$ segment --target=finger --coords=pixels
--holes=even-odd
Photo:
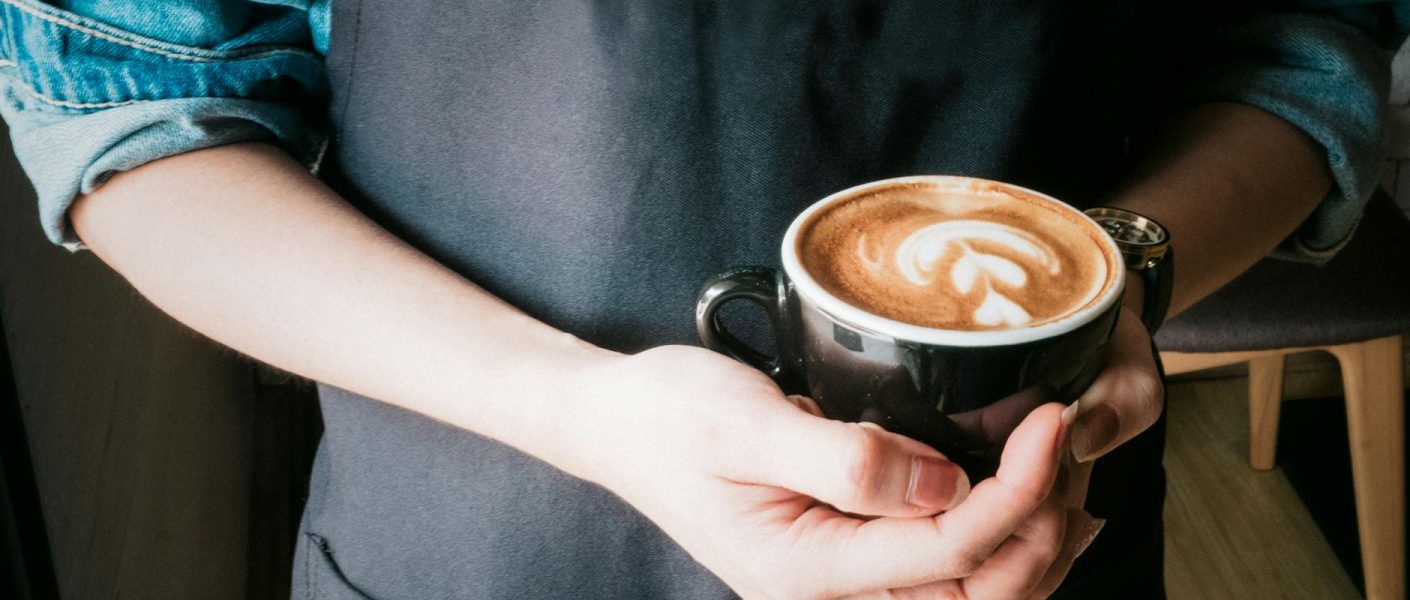
[[[820,559],[842,588],[841,593],[919,585],[940,580],[959,578],[975,572],[1031,515],[1049,493],[1056,472],[1062,441],[1061,404],[1048,404],[1038,408],[1014,431],[1005,447],[997,475],[976,485],[964,502],[936,517],[921,519],[882,518],[862,523],[852,521],[846,525],[851,531],[824,530],[808,542],[824,546]],[[806,529],[809,523],[797,523]]]
[[[838,600],[958,600],[962,598],[963,591],[960,585],[960,580],[947,580],[913,587],[875,591],[862,594],[843,596]]]
[[[894,598],[1024,598],[1040,583],[1062,551],[1065,532],[1068,528],[1067,510],[1052,502],[1044,504],[1034,511],[976,572],[966,578],[933,582],[903,589],[891,590]]]
[[[1031,591],[1027,597],[1034,600],[1047,598],[1053,594],[1067,577],[1075,560],[1081,556],[1100,532],[1105,523],[1105,519],[1096,519],[1081,509],[1069,509],[1066,532],[1062,551],[1052,564],[1040,583]]]
[[[1053,487],[1052,496],[1066,506],[1073,508],[1084,508],[1094,462],[1079,462],[1069,453],[1063,453],[1062,461]]]
[[[976,572],[963,580],[962,585],[966,597],[979,598],[1023,598],[1037,586],[1061,553],[1068,524],[1068,509],[1052,502],[1047,502],[1038,508],[995,552]]]
[[[911,600],[959,600],[964,598],[960,580],[948,580],[917,586],[883,591],[855,597],[849,596],[848,600]]]
[[[823,419],[799,413],[782,416],[771,425],[767,438],[744,450],[746,457],[733,462],[734,478],[740,481],[782,487],[814,498],[847,513],[870,516],[918,517],[931,515],[954,506],[969,494],[970,484],[964,471],[930,446],[877,427]]]
[[[1108,345],[1106,367],[1077,401],[1078,416],[1071,430],[1071,445],[1074,456],[1083,462],[1095,460],[1148,428],[1158,419],[1163,407],[1163,389],[1156,366],[1149,336],[1135,314],[1123,308]]]
[[[950,414],[949,418],[965,432],[996,448],[1001,446],[1010,434],[1035,407],[1054,400],[1046,389],[1040,386],[1034,386],[1011,395],[983,408]]]

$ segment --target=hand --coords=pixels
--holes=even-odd
[[[1157,370],[1151,339],[1136,313],[1128,308],[1122,308],[1107,348],[1105,368],[1072,406],[1077,415],[1070,434],[1070,443],[1073,457],[1080,463],[1088,463],[1104,455],[1147,429],[1159,419],[1164,405],[1164,389]]]
[[[898,597],[1018,598],[1030,593],[1073,537],[1067,531],[1090,527],[1090,515],[1047,500],[1063,445],[1060,404],[1038,407],[1010,437],[997,476],[970,488],[963,471],[925,444],[875,428],[817,418],[792,403],[765,375],[711,352],[691,347],[666,347],[610,360],[585,393],[600,400],[583,423],[595,433],[582,474],[622,496],[740,594],[753,598],[826,598],[862,594]]]
[[[1069,418],[1075,419],[1067,438],[1071,451],[1063,459],[1052,495],[1068,507],[1084,507],[1093,462],[1149,428],[1159,417],[1163,409],[1164,389],[1157,370],[1151,340],[1137,314],[1123,306],[1107,348],[1105,367],[1092,384],[1070,408]],[[1033,597],[1046,597],[1059,586],[1077,555],[1060,557],[1038,587]],[[1094,539],[1105,521],[1099,520],[1087,539],[1077,545],[1084,549]]]

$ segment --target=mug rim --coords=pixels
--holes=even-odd
[[[828,317],[854,329],[891,338],[938,346],[985,347],[1021,344],[1055,337],[1080,328],[1106,313],[1122,296],[1126,281],[1125,266],[1117,260],[1121,254],[1113,239],[1094,221],[1081,211],[1049,195],[1009,183],[973,177],[941,175],[915,175],[873,181],[835,192],[809,206],[793,220],[783,238],[781,253],[784,270],[798,292]],[[994,330],[961,330],[926,327],[884,317],[852,305],[822,288],[803,267],[797,256],[797,239],[803,225],[823,208],[877,188],[928,182],[946,187],[967,187],[975,183],[1008,189],[1047,200],[1059,210],[1064,210],[1080,218],[1080,222],[1102,233],[1095,237],[1106,247],[1107,269],[1114,279],[1105,291],[1086,306],[1066,316],[1034,326]]]

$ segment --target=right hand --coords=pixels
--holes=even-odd
[[[790,401],[768,377],[737,362],[699,348],[676,346],[608,359],[589,381],[586,447],[573,471],[613,490],[658,525],[695,558],[744,597],[801,599],[864,595],[892,597],[1023,598],[1033,592],[1045,575],[1070,563],[1091,521],[1090,515],[1048,499],[1063,446],[1062,406],[1050,403],[1034,410],[1009,438],[996,476],[971,487],[962,470],[929,446],[877,428],[819,418]]]

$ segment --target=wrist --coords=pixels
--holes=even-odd
[[[571,406],[561,414],[566,428],[561,438],[563,450],[569,453],[558,466],[571,474],[602,486],[634,503],[659,495],[662,478],[679,471],[697,471],[718,460],[720,453],[737,446],[746,429],[762,420],[754,411],[783,396],[774,383],[760,372],[714,352],[698,347],[667,345],[628,355],[615,354],[583,363],[573,376],[576,393]]]
[[[542,460],[574,476],[585,477],[579,459],[592,437],[593,427],[583,419],[602,403],[597,391],[598,372],[622,355],[588,343],[567,333],[546,328],[540,328],[491,354],[478,347],[453,362],[461,365],[430,402],[444,407],[435,415],[455,426],[495,439]]]
[[[646,449],[656,435],[670,429],[654,411],[670,411],[661,378],[676,365],[653,359],[669,347],[661,347],[634,354],[608,352],[584,356],[563,371],[559,382],[565,389],[558,395],[565,400],[554,414],[553,422],[543,428],[558,430],[548,450],[561,458],[549,461],[564,471],[625,496],[624,479],[630,479],[631,462],[652,462],[654,451]]]
[[[613,387],[615,375],[630,356],[589,345],[579,340],[573,340],[587,348],[565,348],[562,354],[552,359],[547,369],[554,374],[545,392],[548,406],[543,409],[536,429],[547,436],[542,440],[543,451],[538,455],[571,475],[603,485],[602,469],[608,426],[625,417],[616,409],[621,393]]]
[[[1162,323],[1169,308],[1173,282],[1173,257],[1168,230],[1149,217],[1128,209],[1111,207],[1096,207],[1083,211],[1104,229],[1120,251],[1121,259],[1127,269],[1123,301],[1138,313],[1148,332],[1154,334]]]

